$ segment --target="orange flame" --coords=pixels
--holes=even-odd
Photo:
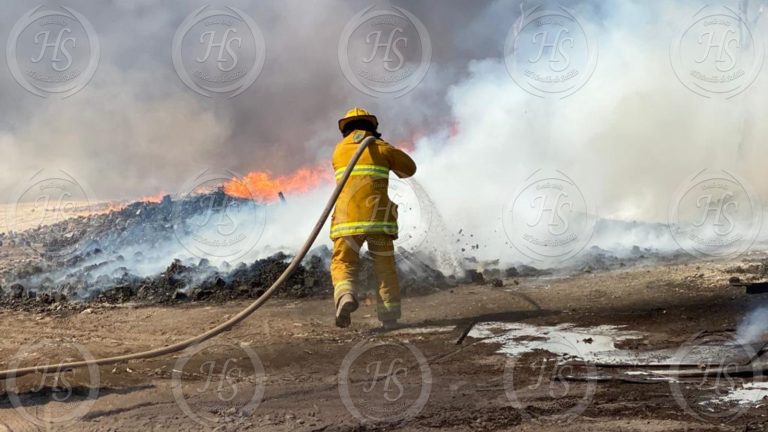
[[[311,167],[301,168],[289,175],[274,177],[269,171],[254,171],[249,173],[242,178],[234,178],[224,184],[224,192],[231,196],[247,199],[253,199],[263,202],[270,202],[278,199],[278,193],[282,192],[287,195],[306,192],[315,188],[325,182],[333,182],[333,173],[327,162]]]
[[[138,201],[141,202],[154,203],[158,203],[162,202],[162,198],[167,194],[162,193],[157,194],[145,196],[139,199]]]

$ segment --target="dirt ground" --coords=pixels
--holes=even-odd
[[[55,430],[102,431],[133,430],[185,430],[344,431],[391,430],[648,431],[768,431],[766,404],[710,406],[699,402],[718,389],[707,385],[625,382],[578,382],[553,380],[549,374],[526,373],[553,356],[545,351],[528,352],[513,362],[498,351],[499,345],[470,336],[462,338],[473,323],[500,322],[546,326],[569,323],[581,326],[619,325],[644,335],[621,346],[638,351],[678,347],[698,334],[729,335],[761,299],[729,286],[728,262],[700,262],[676,265],[634,267],[614,271],[541,278],[506,279],[503,287],[469,285],[404,301],[404,329],[384,333],[378,330],[373,305],[364,305],[355,313],[352,329],[342,330],[333,327],[331,300],[273,300],[243,324],[193,352],[95,369],[26,376],[5,384],[6,392],[0,400],[0,431]],[[63,316],[0,310],[0,367],[113,355],[149,349],[191,337],[233,315],[248,303],[242,302],[164,307],[100,306]]]

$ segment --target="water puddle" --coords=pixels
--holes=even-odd
[[[741,387],[730,392],[726,395],[712,401],[712,403],[726,403],[749,404],[757,404],[765,401],[768,396],[768,382],[754,382],[752,383],[746,383]]]
[[[491,322],[477,324],[468,335],[473,338],[482,339],[487,343],[497,343],[502,344],[497,352],[513,357],[538,350],[544,350],[561,356],[565,358],[578,358],[589,361],[604,362],[620,362],[635,361],[637,357],[633,352],[616,349],[616,342],[643,338],[644,334],[634,331],[626,330],[622,327],[605,325],[594,327],[577,327],[572,324],[562,324],[554,326],[539,326],[520,323],[509,323]]]
[[[646,366],[665,366],[679,364],[683,366],[742,364],[748,362],[754,353],[758,351],[761,345],[756,345],[752,351],[739,344],[723,343],[721,339],[712,344],[702,341],[695,341],[691,344],[656,350],[632,350],[615,348],[618,342],[644,339],[646,335],[640,332],[628,330],[623,326],[604,325],[593,327],[577,327],[572,324],[562,324],[554,326],[541,326],[519,323],[490,322],[478,324],[469,334],[470,337],[485,339],[484,342],[502,344],[497,352],[512,357],[537,350],[547,351],[560,356],[565,360],[578,359],[604,365],[619,364]]]

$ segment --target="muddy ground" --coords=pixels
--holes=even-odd
[[[561,372],[536,366],[557,364],[551,353],[535,350],[513,360],[497,352],[500,346],[469,335],[457,344],[472,323],[501,322],[546,326],[569,323],[582,327],[616,324],[643,335],[619,346],[637,352],[679,348],[692,339],[713,336],[729,340],[744,315],[762,300],[728,284],[729,279],[755,262],[760,256],[736,262],[702,262],[673,265],[639,266],[598,273],[580,272],[567,275],[504,279],[504,286],[468,285],[404,300],[405,328],[387,333],[379,332],[374,309],[369,303],[356,312],[351,330],[335,329],[332,320],[332,305],[329,299],[275,299],[242,324],[195,352],[46,376],[32,375],[5,382],[6,392],[0,402],[0,431],[55,430],[102,431],[133,430],[187,430],[344,431],[391,430],[650,431],[768,431],[768,402],[710,405],[723,383],[572,382],[552,379]],[[181,304],[160,306],[96,305],[71,315],[0,309],[0,368],[88,356],[102,357],[149,349],[191,337],[236,313],[249,302],[241,300],[219,304]],[[742,386],[741,378],[729,376],[729,387]],[[395,423],[376,423],[369,420],[378,418]]]

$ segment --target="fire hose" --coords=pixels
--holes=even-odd
[[[367,147],[374,141],[375,137],[367,137],[359,145],[321,214],[307,239],[284,271],[270,287],[250,305],[228,320],[209,330],[195,337],[167,346],[153,350],[112,357],[57,364],[34,366],[0,371],[0,380],[35,373],[45,373],[94,366],[109,365],[133,360],[153,358],[181,351],[189,347],[213,338],[230,329],[244,320],[265,304],[298,267],[319,234],[350,176],[354,167]]]

